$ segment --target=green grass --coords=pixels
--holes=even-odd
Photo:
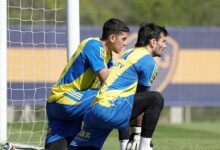
[[[179,125],[165,124],[159,124],[155,132],[153,139],[154,146],[154,150],[220,150],[220,122],[211,123],[211,122],[204,123],[199,123],[183,124]],[[119,144],[117,141],[117,132],[116,130],[112,132],[110,136],[107,140],[103,148],[105,150],[119,150]]]
[[[198,122],[200,123],[182,124],[178,125],[168,124],[159,124],[155,132],[153,139],[154,146],[154,150],[220,150],[220,122]],[[22,127],[18,124],[13,124],[10,129],[11,133],[13,130],[14,134],[9,137],[9,141],[13,142],[17,142],[23,144],[28,141],[32,144],[36,145],[36,143],[40,138],[42,143],[41,142],[41,147],[44,141],[45,134],[39,131],[43,128],[41,124],[33,125],[26,125]],[[115,129],[110,135],[103,146],[103,150],[119,150],[118,133]],[[34,128],[35,133],[31,134],[28,129]],[[18,131],[25,131],[26,133],[21,135],[16,133]]]
[[[159,125],[155,133],[153,142],[154,140],[155,149],[158,150],[188,150],[219,150],[220,148],[220,131],[219,129],[220,123],[195,123],[191,124],[173,125],[167,124],[163,124]]]
[[[37,147],[43,147],[45,139],[46,132],[47,126],[46,122],[44,121],[45,122],[25,123],[17,123],[9,124],[8,127],[8,133],[9,137],[8,138],[10,142],[18,144],[27,145],[33,145]]]

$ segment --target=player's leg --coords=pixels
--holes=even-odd
[[[80,130],[81,128],[81,122],[73,122],[65,121],[54,119],[49,118],[48,120],[49,124],[49,129],[46,138],[45,144],[45,148],[49,150],[55,150],[57,149],[62,150],[66,150],[66,149],[69,144],[70,139],[72,141],[73,139]]]
[[[59,149],[61,150],[65,150],[68,145],[68,140],[67,142],[66,137],[75,137],[80,130],[81,128],[81,121],[79,121],[75,122],[70,120],[69,114],[66,113],[65,110],[68,110],[68,107],[73,107],[64,104],[60,104],[55,102],[51,103],[47,103],[47,109],[48,125],[48,129],[46,138],[45,143],[45,148],[49,150]]]
[[[146,150],[146,145],[148,145],[150,146],[151,139],[159,119],[160,113],[163,108],[164,104],[164,100],[162,95],[159,92],[153,91],[148,93],[144,92],[138,93],[136,94],[134,99],[135,99],[131,117],[131,121],[132,120],[136,118],[141,114],[144,113],[142,121],[141,134],[141,138],[140,149],[144,146]]]
[[[90,146],[76,147],[70,146],[72,147],[70,147],[66,150],[100,150],[98,148]]]
[[[83,127],[80,132],[71,143],[70,149],[86,149],[90,148],[95,150],[99,149],[97,150],[101,149],[102,146],[109,133],[111,132],[112,128],[110,128],[108,129],[104,120],[102,116],[105,115],[109,115],[107,111],[105,111],[106,108],[97,104],[96,104],[87,111],[84,118],[84,123]]]
[[[144,129],[142,134],[145,136],[152,136],[154,130],[156,126],[159,119],[160,113],[163,108],[164,104],[164,99],[162,95],[158,92],[154,91],[147,93],[144,92],[138,93],[135,95],[135,99],[131,117],[131,120],[135,119],[137,117],[141,114],[144,113],[143,119],[142,122],[142,128]]]
[[[129,141],[130,136],[129,129],[127,128],[121,128],[119,129],[118,130],[119,134],[120,146],[120,150],[126,150],[127,145]],[[129,107],[130,103],[128,99],[129,99],[128,97],[127,100],[124,101],[126,104],[120,106],[125,106],[121,108],[120,111],[117,111],[122,114],[122,115],[127,114],[128,117],[130,115],[128,115],[129,113],[128,112],[130,111]],[[121,116],[120,114],[117,115]],[[125,120],[124,122],[126,122]]]
[[[79,133],[71,144],[73,146],[79,146],[77,147],[88,146],[95,147],[99,149],[102,147],[105,140],[110,132],[113,128],[124,129],[128,128],[132,106],[131,102],[127,99],[122,98],[124,99],[118,99],[110,101],[104,101],[96,104],[91,107],[86,113],[84,119],[84,124],[83,128],[80,133]]]
[[[61,150],[65,150],[67,147],[67,142],[65,138],[60,139],[49,143],[47,143],[45,145],[45,149],[52,150],[57,150],[57,149]]]
[[[104,142],[111,131],[113,129],[90,128],[84,128],[83,126],[83,128],[80,132],[72,142],[71,145],[68,150],[101,150],[102,146],[103,146]]]
[[[81,99],[77,100],[73,97],[67,94],[58,101],[59,102],[47,103],[47,105],[48,125],[50,130],[49,131],[46,139],[46,143],[45,147],[48,148],[53,149],[53,147],[61,149],[66,148],[74,138],[80,130],[83,117],[86,110],[88,109],[97,93],[97,90],[88,90],[84,91],[77,91],[78,95],[82,95]]]
[[[130,129],[118,129],[119,136],[120,146],[120,150],[125,150],[130,137],[129,130]]]
[[[57,149],[62,150],[66,150],[67,148],[70,144],[70,142],[75,138],[73,137],[69,137],[71,136],[63,138],[62,139],[56,140],[52,142],[45,144],[45,149],[48,150],[59,150]]]

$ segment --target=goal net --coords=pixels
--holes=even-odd
[[[8,33],[8,56],[7,68],[8,72],[7,77],[7,96],[8,110],[7,114],[8,122],[8,136],[7,138],[9,142],[19,145],[27,145],[35,147],[42,147],[44,144],[47,127],[45,108],[47,97],[53,84],[57,79],[67,60],[66,55],[66,45],[65,8],[65,1],[61,0],[8,0],[7,7],[7,17],[8,23],[7,27]]]

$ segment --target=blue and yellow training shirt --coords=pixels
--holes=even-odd
[[[53,86],[52,90],[48,99],[48,102],[58,101],[62,96],[63,98],[64,93],[74,89],[81,91],[81,90],[85,90],[93,88],[97,88],[98,84],[97,85],[98,77],[96,73],[96,72],[105,68],[109,68],[113,65],[112,56],[111,52],[109,50],[105,49],[104,48],[99,38],[88,38],[81,42],[76,51],[64,69],[62,73],[59,78],[58,82]]]
[[[107,107],[111,107],[111,105],[110,101],[116,99],[120,97],[128,97],[134,95],[136,91],[137,85],[138,84],[145,85],[143,86],[150,87],[157,74],[157,66],[155,61],[148,51],[144,48],[143,47],[141,48],[134,48],[129,50],[125,52],[121,59],[119,59],[119,61],[115,63],[110,72],[106,80],[103,85],[100,89],[93,103],[93,105],[97,103]]]

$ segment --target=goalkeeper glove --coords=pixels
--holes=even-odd
[[[127,145],[126,150],[138,150],[140,142],[141,134],[140,136],[141,132],[141,127],[130,127],[131,135],[129,141]]]
[[[120,150],[126,150],[126,147],[129,140],[127,139],[125,140],[120,140]]]

